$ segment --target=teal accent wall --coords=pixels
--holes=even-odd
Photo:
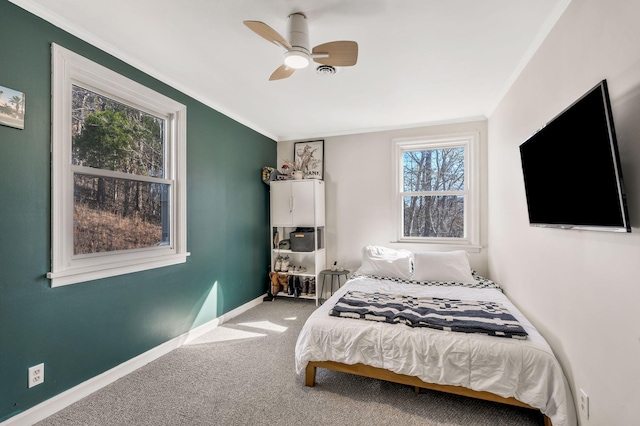
[[[5,0],[0,0],[0,85],[27,93],[25,130],[0,126],[0,326],[0,421],[5,420],[216,317],[258,297],[266,291],[268,256],[268,187],[261,182],[261,168],[276,163],[275,142],[52,25]],[[192,254],[184,264],[52,289],[45,275],[50,269],[51,185],[50,152],[50,44],[56,43],[187,105],[188,189],[188,249]],[[27,368],[45,362],[45,384],[27,389]]]

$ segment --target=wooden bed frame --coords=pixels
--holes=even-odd
[[[468,397],[495,402],[537,410],[537,409],[514,398],[505,398],[489,392],[481,391],[476,391],[459,386],[434,384],[425,382],[416,377],[395,373],[391,371],[362,364],[358,364],[350,365],[332,361],[310,361],[306,367],[305,376],[305,385],[311,387],[315,385],[316,368],[323,368],[362,376],[402,384],[414,386],[417,393],[422,388],[455,394]],[[544,426],[552,426],[550,418],[544,415]]]

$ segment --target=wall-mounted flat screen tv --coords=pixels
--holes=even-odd
[[[520,145],[520,149],[530,226],[621,232],[631,232],[616,138],[606,80],[603,80]]]

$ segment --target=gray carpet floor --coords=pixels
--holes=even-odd
[[[384,424],[444,426],[480,425],[484,426],[507,425],[521,426],[542,425],[542,416],[536,411],[425,390],[417,395],[412,387],[320,369],[316,375],[317,385],[312,388],[304,387],[303,375],[296,375],[294,369],[294,348],[296,339],[305,320],[315,308],[315,303],[305,300],[277,299],[272,302],[265,302],[235,318],[187,345],[181,347],[40,422],[38,426],[115,425],[359,425]]]

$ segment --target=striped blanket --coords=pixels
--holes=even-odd
[[[397,324],[405,324],[412,327],[426,327],[440,330],[484,334],[492,336],[522,339],[527,339],[527,334],[517,320],[504,306],[497,302],[475,301],[468,301],[431,297],[417,297],[379,293],[368,293],[357,291],[350,291],[341,297],[328,314],[337,317],[353,318]]]

